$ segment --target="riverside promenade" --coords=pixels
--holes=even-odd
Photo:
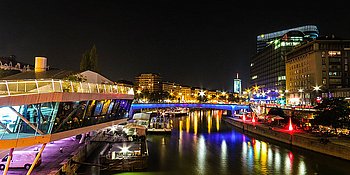
[[[43,152],[42,157],[42,162],[39,167],[35,167],[32,173],[34,175],[41,175],[56,174],[61,167],[62,167],[61,162],[63,162],[65,159],[70,158],[72,153],[79,148],[82,144],[79,144],[79,140],[78,140],[73,137],[70,137],[63,139],[49,143],[46,146]],[[13,169],[10,168],[8,174],[11,175],[26,175],[28,170],[26,170],[23,168],[19,168]],[[29,151],[33,151],[39,149],[43,145],[32,145],[34,146],[19,148],[14,150]],[[7,154],[9,150],[0,150],[0,154],[1,158]],[[0,175],[4,172],[0,170]],[[60,148],[62,148],[62,151],[60,151]]]
[[[319,137],[312,135],[314,134],[307,133],[301,130],[296,130],[290,131],[286,129],[274,127],[270,127],[263,123],[256,122],[254,123],[250,121],[244,121],[238,118],[232,117],[224,117],[224,121],[238,128],[243,129],[241,131],[255,134],[282,142],[288,144],[306,149],[336,157],[341,158],[346,160],[350,160],[350,139],[346,138],[331,137],[327,137],[327,142],[324,137]]]

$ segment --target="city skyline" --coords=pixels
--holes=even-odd
[[[267,4],[263,5],[256,4],[250,5],[245,4],[241,5],[228,2],[211,2],[196,4],[166,1],[139,2],[135,1],[121,2],[106,1],[102,2],[69,1],[51,2],[40,1],[30,2],[4,1],[0,7],[2,26],[0,30],[0,56],[17,55],[17,61],[33,64],[35,56],[47,56],[49,67],[78,70],[82,54],[96,44],[99,60],[100,72],[108,78],[114,80],[122,79],[132,81],[137,74],[145,72],[159,73],[165,80],[182,84],[210,89],[231,90],[237,72],[242,80],[242,88],[246,87],[249,82],[249,65],[251,57],[256,53],[256,38],[258,34],[268,33],[305,25],[317,25],[321,35],[328,35],[333,34],[341,38],[350,39],[350,25],[345,22],[350,16],[342,6],[336,6],[324,13],[322,4],[315,4],[311,7],[305,4],[288,8],[280,8],[276,9]]]

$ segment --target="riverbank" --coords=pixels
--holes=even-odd
[[[322,138],[313,136],[310,134],[305,133],[301,131],[291,131],[285,130],[278,128],[272,128],[263,124],[257,123],[253,123],[249,121],[244,122],[240,119],[231,117],[225,117],[224,120],[234,126],[243,130],[243,132],[248,132],[279,141],[288,144],[310,150],[328,155],[333,156],[347,160],[350,160],[350,141],[336,138],[327,138],[327,142]]]

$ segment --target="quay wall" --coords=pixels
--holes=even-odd
[[[66,159],[60,163],[61,168],[52,172],[48,174],[50,175],[76,175],[76,172],[80,166],[81,165],[75,162],[85,162],[85,161],[94,150],[101,146],[102,142],[98,142],[103,137],[101,133],[99,133],[92,139],[90,140],[98,141],[96,142],[92,142],[88,141],[71,154],[71,157]]]
[[[350,146],[343,145],[334,143],[332,141],[328,142],[321,142],[320,138],[306,136],[298,133],[291,134],[273,130],[266,126],[255,125],[248,123],[243,123],[239,121],[234,120],[230,118],[225,118],[224,120],[234,126],[238,128],[242,129],[243,132],[249,132],[261,136],[282,142],[288,144],[299,147],[317,152],[336,157],[348,160],[350,160]]]

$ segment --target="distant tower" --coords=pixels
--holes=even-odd
[[[237,72],[237,77],[234,79],[233,84],[233,93],[236,93],[241,94],[241,78],[240,80]]]

